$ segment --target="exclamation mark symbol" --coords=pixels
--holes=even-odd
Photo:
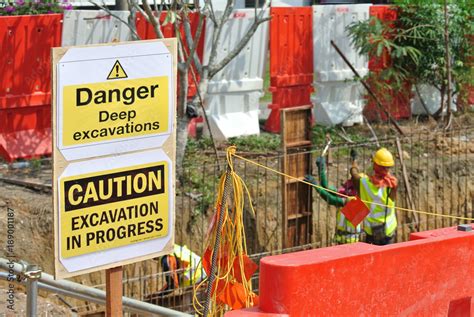
[[[117,59],[115,63],[111,68],[107,78],[109,80],[119,79],[128,78],[128,77],[125,71],[118,60]]]

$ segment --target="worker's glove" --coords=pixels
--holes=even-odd
[[[316,164],[318,168],[319,169],[324,168],[326,163],[325,158],[321,156],[320,156],[316,158]]]
[[[358,155],[357,151],[355,150],[357,149],[351,149],[350,154],[351,160],[354,161],[355,161]]]
[[[317,185],[317,182],[314,176],[309,174],[307,174],[306,176],[305,174],[304,181],[311,183],[315,185]]]

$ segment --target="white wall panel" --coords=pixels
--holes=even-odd
[[[258,91],[243,92],[237,91],[218,94],[214,94],[208,95],[209,107],[208,116],[213,135],[217,140],[224,140],[230,137],[258,134],[260,130],[258,118],[259,113],[258,104],[261,93]]]
[[[214,136],[218,139],[225,139],[231,137],[255,134],[259,133],[258,113],[259,99],[263,91],[263,79],[267,55],[269,35],[269,26],[268,22],[260,25],[254,35],[237,56],[209,82],[208,91],[207,113],[209,117]],[[245,35],[253,22],[255,15],[255,9],[240,9],[234,10],[230,19],[223,28],[218,45],[217,61],[223,60]],[[208,63],[210,56],[212,38],[214,30],[212,23],[207,23],[205,37],[204,64]],[[223,14],[219,11],[218,15]],[[268,9],[266,15],[268,16]]]
[[[254,80],[258,78],[263,78],[264,69],[268,47],[269,29],[269,22],[260,25],[251,39],[238,55],[222,70],[211,80],[218,81],[224,80],[229,81],[244,81],[248,79]],[[219,41],[216,60],[219,61],[226,57],[230,51],[237,46],[240,41],[245,35],[253,22],[255,15],[255,9],[242,9],[238,10],[234,10],[230,19],[224,26]],[[213,23],[206,23],[206,27],[204,57],[204,63],[208,62],[210,57],[212,38],[214,31]],[[262,89],[262,86],[253,88],[254,89]],[[219,17],[222,13],[216,13]]]
[[[62,46],[67,46],[93,44],[117,42],[130,40],[131,36],[130,29],[125,24],[101,10],[71,10],[66,12],[65,10],[62,37]],[[125,21],[127,21],[129,15],[129,11],[111,11]]]
[[[363,121],[362,112],[365,101],[363,98],[363,89],[364,89],[360,83],[350,82],[327,82],[319,83],[319,82],[315,84],[316,95],[312,98],[314,118],[316,123],[325,126],[331,126],[339,124],[343,124],[345,126],[350,126],[356,123],[362,123]]]
[[[428,85],[420,85],[419,88],[420,94],[427,108],[432,115],[439,110],[441,103],[441,95],[438,89],[432,86]],[[412,114],[414,115],[427,114],[422,104],[418,95],[414,89],[414,96],[411,101]],[[452,98],[451,107],[452,110],[455,111],[457,110],[454,98]],[[444,111],[446,112],[446,108]]]
[[[352,72],[330,43],[332,39],[359,73],[363,77],[368,71],[368,61],[367,57],[358,55],[356,51],[351,44],[350,39],[344,28],[354,22],[369,19],[369,4],[357,4],[353,5],[317,5],[313,6],[313,41],[315,80],[319,82],[330,81],[339,81],[355,77]]]

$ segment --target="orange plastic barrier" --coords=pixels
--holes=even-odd
[[[61,44],[62,20],[63,14],[47,14],[45,15],[19,16],[10,16],[0,17],[0,54],[3,59],[0,68],[0,155],[8,161],[12,161],[18,158],[25,158],[51,154],[51,75],[50,56],[51,48]]]
[[[234,311],[226,313],[226,317],[241,316],[406,316],[474,316],[474,225],[470,225],[473,231],[467,232],[449,228],[412,234],[413,241],[386,246],[376,246],[363,243],[351,244],[262,258],[260,264],[260,307]]]
[[[312,86],[313,76],[313,56],[312,33],[312,7],[272,7],[270,12],[272,17],[270,24],[270,80],[272,95],[272,103],[268,106],[271,111],[265,125],[265,130],[275,133],[280,132],[280,113],[282,108],[302,106],[303,105],[311,105],[310,95],[313,90]]]

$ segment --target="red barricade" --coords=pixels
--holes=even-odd
[[[273,103],[268,105],[268,108],[272,110],[266,122],[265,126],[265,130],[276,133],[280,131],[280,113],[282,108],[294,107],[298,106],[307,105],[311,104],[310,96],[313,89],[311,85],[300,85],[302,86],[281,87],[271,88],[273,101],[277,101],[280,103]]]
[[[312,17],[312,7],[286,7],[282,8],[272,7],[271,12],[272,19],[270,23],[270,80],[272,95],[272,102],[269,106],[271,113],[265,124],[265,130],[276,133],[280,131],[280,109],[288,107],[292,107],[311,104],[310,95],[312,91],[313,71]]]
[[[145,19],[142,14],[138,13],[136,20],[136,26],[138,34],[142,40],[151,39],[157,39],[156,35],[152,25]],[[206,25],[204,20],[198,45],[196,49],[197,54],[201,62],[202,62],[204,47],[204,42]],[[188,99],[190,99],[196,95],[197,89],[190,69],[188,76]],[[196,34],[199,23],[199,13],[190,13],[189,17],[191,29],[193,36]],[[173,24],[169,23],[166,25],[162,26],[162,31],[165,38],[175,37],[175,33]],[[185,34],[183,25],[180,26],[181,39],[185,42]],[[160,24],[163,24],[165,20],[167,12],[162,12],[160,19]],[[199,82],[199,76],[193,65],[197,82]],[[186,50],[188,54],[189,52],[186,44]],[[178,84],[179,86],[179,79]]]
[[[0,17],[0,55],[4,58],[0,66],[0,98],[0,154],[8,161],[12,161],[18,158],[26,158],[51,154],[51,78],[50,53],[52,47],[60,46],[62,27],[61,22],[63,14],[47,14],[49,15],[16,16]]]
[[[411,85],[407,83],[403,84],[401,89],[397,92],[386,89],[374,89],[375,86],[369,82],[369,84],[373,88],[378,98],[382,104],[390,113],[394,119],[405,119],[411,117],[411,111],[410,100],[412,96],[411,91]],[[396,21],[397,17],[397,12],[392,6],[382,5],[375,6],[370,6],[369,11],[370,16],[375,16],[379,19],[386,22]],[[381,71],[389,66],[391,62],[390,56],[388,52],[384,51],[381,57],[371,56],[369,60],[369,69],[375,77]],[[375,121],[379,119],[384,120],[388,119],[386,115],[379,110],[373,98],[369,97],[363,112],[365,117],[370,121]]]
[[[358,243],[266,257],[260,261],[259,308],[238,310],[227,313],[225,317],[242,316],[290,316],[294,317],[321,316],[474,316],[474,266],[472,260],[474,256],[474,232],[457,231],[454,227],[412,234],[411,241],[385,246],[380,246]]]

